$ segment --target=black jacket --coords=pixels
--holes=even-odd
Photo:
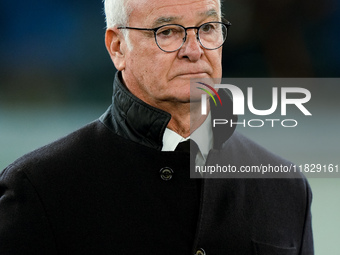
[[[313,245],[310,214],[311,192],[306,180],[302,178],[272,179],[189,179],[190,154],[185,152],[161,152],[163,133],[171,117],[168,113],[151,107],[130,94],[116,75],[114,87],[113,104],[100,119],[61,139],[24,156],[9,166],[0,175],[0,254],[49,254],[196,254],[206,254],[210,255],[233,254],[237,255],[248,254],[313,254]],[[230,129],[223,138],[215,138],[215,146],[208,158],[208,164],[218,162],[216,155],[226,155],[222,160],[240,164],[256,164],[260,162],[276,164],[290,164]],[[172,168],[172,180],[165,181],[162,177],[163,168]]]

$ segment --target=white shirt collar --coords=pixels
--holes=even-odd
[[[174,151],[178,144],[189,139],[195,141],[198,146],[200,154],[198,157],[201,157],[200,164],[205,164],[202,162],[205,162],[208,154],[211,149],[212,149],[213,145],[213,134],[211,124],[211,116],[210,111],[206,119],[199,128],[192,133],[189,137],[185,138],[181,136],[175,132],[167,128],[166,129],[163,136],[163,144],[162,151]]]
[[[185,141],[189,139],[191,137],[185,138],[183,137],[178,134],[172,130],[168,128],[166,128],[166,129],[163,136],[163,144],[162,151],[174,151],[179,143]]]

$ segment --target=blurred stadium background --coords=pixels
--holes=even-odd
[[[0,5],[0,145],[0,169],[4,168],[21,155],[52,141],[99,117],[111,102],[111,87],[115,70],[106,51],[104,43],[105,23],[101,1],[32,0],[20,1],[1,0]],[[295,1],[291,0],[225,0],[223,6],[225,18],[232,22],[228,39],[223,50],[223,77],[339,77],[340,71],[340,2],[336,0]],[[339,106],[337,97],[340,91],[338,86],[327,92],[331,99],[326,96],[318,108],[319,113],[325,112],[317,122],[308,121],[309,128],[299,129],[293,134],[282,135],[273,130],[245,130],[247,134],[266,147],[298,163],[339,163]],[[309,179],[314,193],[313,218],[316,254],[340,254],[338,239],[340,232],[340,222],[338,215],[340,208],[340,179]]]

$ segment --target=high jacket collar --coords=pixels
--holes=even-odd
[[[164,132],[171,118],[170,114],[164,111],[151,106],[141,100],[128,91],[122,81],[121,72],[117,72],[115,76],[113,88],[112,104],[104,114],[100,117],[100,121],[114,133],[127,139],[158,150],[162,150],[162,141]],[[212,107],[212,119],[232,119],[235,123],[237,120],[237,116],[232,116],[232,102],[228,94],[224,90],[220,94],[223,104],[223,106]],[[229,127],[219,127],[213,128],[214,136],[214,146],[217,150],[224,141],[228,139],[234,131],[235,127],[231,128]]]

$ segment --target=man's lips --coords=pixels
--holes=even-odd
[[[204,71],[200,72],[194,71],[196,72],[182,72],[174,76],[177,77],[196,77],[200,78],[198,77],[204,77],[202,76],[207,77],[208,75],[208,73]]]

